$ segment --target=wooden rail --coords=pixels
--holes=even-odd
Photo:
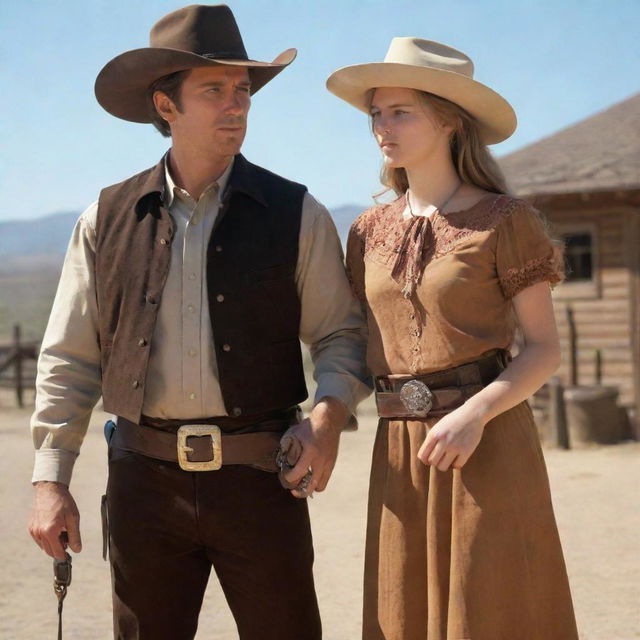
[[[27,387],[35,385],[35,366],[32,372],[27,372],[24,362],[37,361],[39,346],[37,342],[21,342],[21,325],[14,325],[13,340],[10,344],[0,344],[0,386],[14,388],[19,408],[24,406],[24,392]]]

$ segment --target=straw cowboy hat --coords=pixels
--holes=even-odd
[[[175,72],[197,67],[223,65],[247,67],[251,80],[251,94],[255,93],[278,74],[296,58],[296,49],[287,49],[271,62],[260,62],[248,58],[237,24],[229,7],[225,5],[190,5],[164,16],[152,28],[150,34],[150,46],[125,52],[112,60],[100,71],[95,84],[96,99],[104,109],[116,117],[135,122],[147,123],[151,121],[148,110],[146,94],[151,84],[161,77]]]
[[[413,37],[398,37],[393,39],[383,62],[347,66],[336,71],[327,79],[327,88],[334,94],[362,111],[369,112],[372,89],[380,87],[399,87],[415,89],[431,93],[446,99],[462,107],[477,120],[483,142],[488,145],[507,139],[516,129],[516,115],[510,104],[495,91],[473,79],[474,66],[470,58],[456,49],[436,42]]]

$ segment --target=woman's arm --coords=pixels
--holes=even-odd
[[[465,402],[465,404],[442,418],[430,431],[418,454],[423,463],[435,466],[442,471],[452,468],[461,468],[467,461],[479,443],[486,425],[491,419],[513,407],[529,397],[540,388],[557,368],[560,361],[560,349],[548,282],[539,282],[523,290],[513,298],[513,305],[524,337],[525,347],[496,380]]]

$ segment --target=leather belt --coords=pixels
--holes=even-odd
[[[118,416],[117,425],[110,442],[111,447],[141,454],[155,459],[178,463],[182,469],[189,471],[202,471],[217,470],[223,465],[249,465],[265,471],[277,472],[276,456],[279,449],[282,433],[266,431],[237,434],[228,434],[222,433],[219,426],[211,424],[183,424],[174,433],[135,423]]]
[[[476,361],[441,371],[417,376],[403,375],[382,376],[376,378],[376,403],[379,416],[383,418],[418,419],[441,416],[453,411],[495,379],[506,367],[510,359],[509,352],[502,350],[496,350],[489,353]]]

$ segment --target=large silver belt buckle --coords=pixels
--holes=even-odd
[[[410,380],[402,385],[399,392],[401,401],[404,407],[413,415],[417,417],[426,417],[433,405],[433,401],[434,397],[432,392],[426,384],[418,380]]]
[[[207,471],[220,469],[222,465],[222,455],[221,432],[220,427],[213,425],[182,425],[177,432],[177,452],[179,465],[183,470],[190,471]],[[211,460],[201,461],[190,461],[187,454],[194,451],[188,446],[187,439],[192,436],[197,437],[203,437],[208,436],[211,438],[212,450],[212,456]]]

